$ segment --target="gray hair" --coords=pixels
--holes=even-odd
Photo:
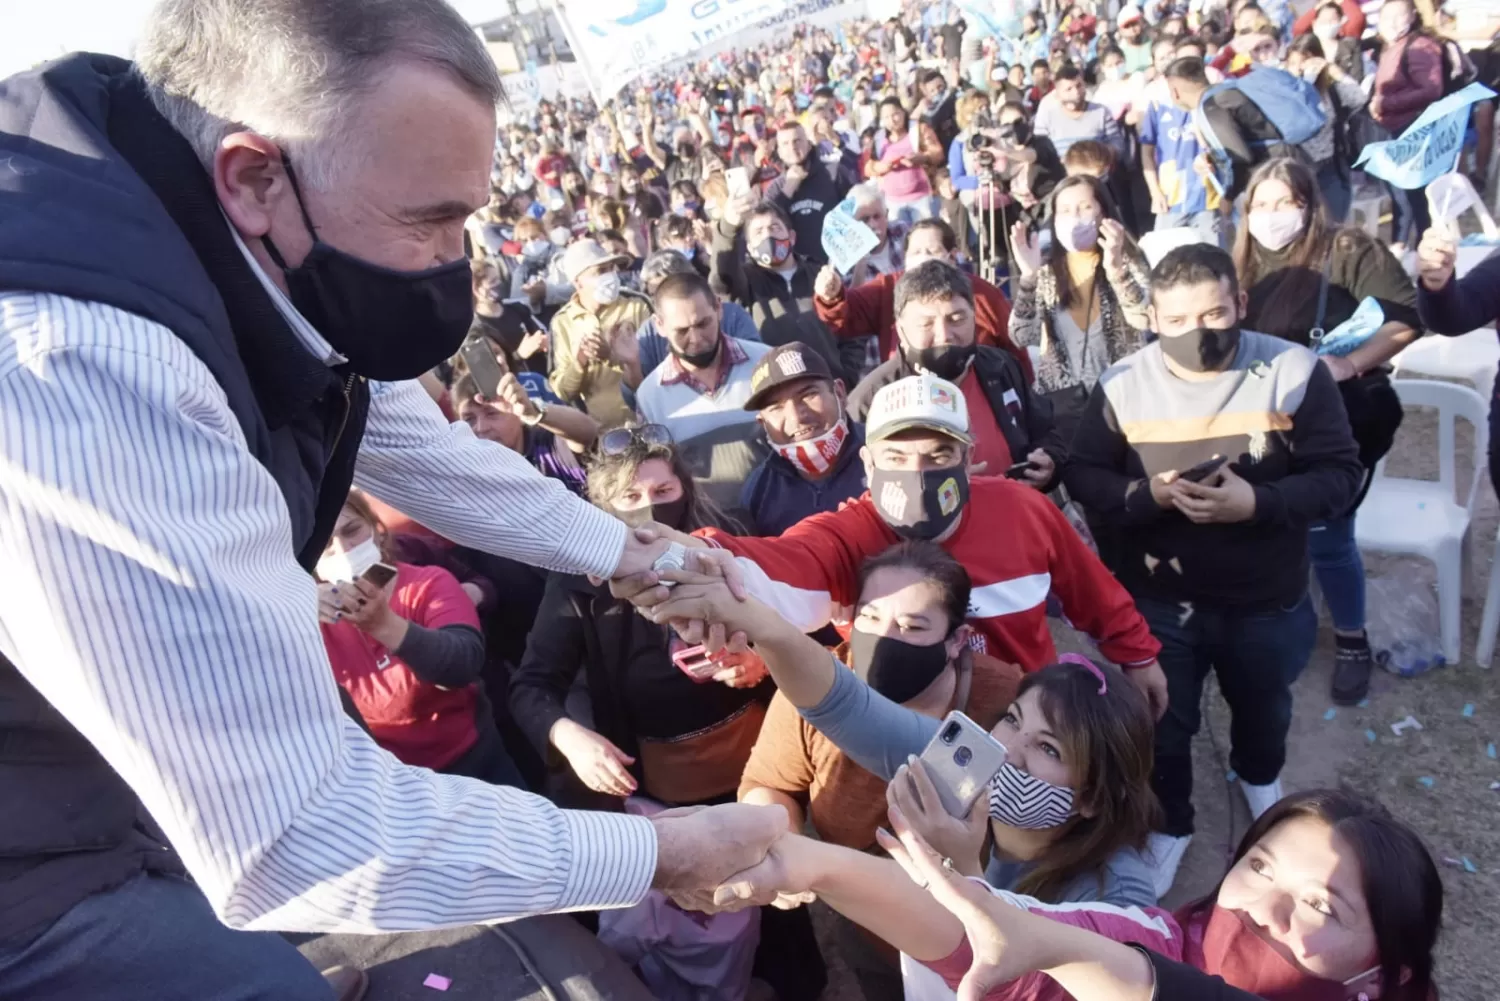
[[[853,200],[853,209],[856,214],[861,211],[870,207],[879,206],[883,212],[886,208],[886,201],[883,193],[876,182],[865,182],[854,186],[849,190],[849,195]]]
[[[962,297],[972,306],[974,302],[972,284],[968,276],[954,266],[942,260],[931,259],[912,269],[905,271],[894,285],[894,314],[899,317],[909,302],[949,301],[955,297]]]
[[[332,185],[337,168],[347,167],[359,148],[350,132],[358,123],[350,107],[371,90],[395,62],[408,61],[439,67],[480,98],[496,105],[504,98],[498,72],[479,37],[444,0],[159,0],[136,47],[136,64],[156,108],[190,144],[206,168],[226,135],[252,130],[295,150],[303,183],[322,190]]]

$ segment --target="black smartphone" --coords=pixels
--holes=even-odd
[[[1037,466],[1033,463],[1029,461],[1023,461],[1014,464],[1007,468],[1003,475],[1007,478],[1015,480],[1021,480],[1025,478],[1026,474],[1036,470]]]
[[[384,588],[396,577],[398,572],[396,568],[384,563],[375,563],[362,575],[361,580],[370,583],[377,588]]]
[[[1220,469],[1228,461],[1226,456],[1215,456],[1180,473],[1179,478],[1190,482],[1199,483]]]
[[[503,376],[503,372],[494,355],[493,350],[484,338],[466,340],[460,348],[460,354],[464,360],[479,392],[487,398],[493,398],[498,395],[498,387]]]

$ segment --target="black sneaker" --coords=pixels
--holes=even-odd
[[[1366,636],[1362,634],[1357,637],[1336,636],[1336,659],[1331,688],[1331,697],[1336,704],[1346,706],[1355,705],[1367,696],[1373,665],[1372,653]]]

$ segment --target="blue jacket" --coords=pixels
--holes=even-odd
[[[0,195],[0,290],[47,293],[108,304],[169,328],[212,371],[245,435],[246,446],[274,478],[289,508],[293,549],[309,572],[321,553],[349,489],[369,403],[364,381],[340,375],[304,349],[238,250],[208,176],[184,139],[156,112],[128,61],[77,53],[0,82],[0,162],[11,167]],[[0,801],[10,806],[0,817],[0,939],[50,923],[85,897],[120,885],[140,871],[184,871],[134,794],[91,744],[0,656]]]
[[[859,498],[867,489],[864,467],[858,455],[864,442],[863,426],[851,421],[849,435],[830,476],[820,481],[809,481],[788,461],[774,451],[751,472],[743,487],[740,506],[753,522],[752,530],[756,535],[769,536],[778,535],[810,515],[835,511],[843,502]]]

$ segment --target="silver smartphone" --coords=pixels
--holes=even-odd
[[[1007,749],[985,729],[961,712],[953,711],[944,719],[937,733],[920,756],[945,810],[951,817],[965,817],[1005,762]]]

